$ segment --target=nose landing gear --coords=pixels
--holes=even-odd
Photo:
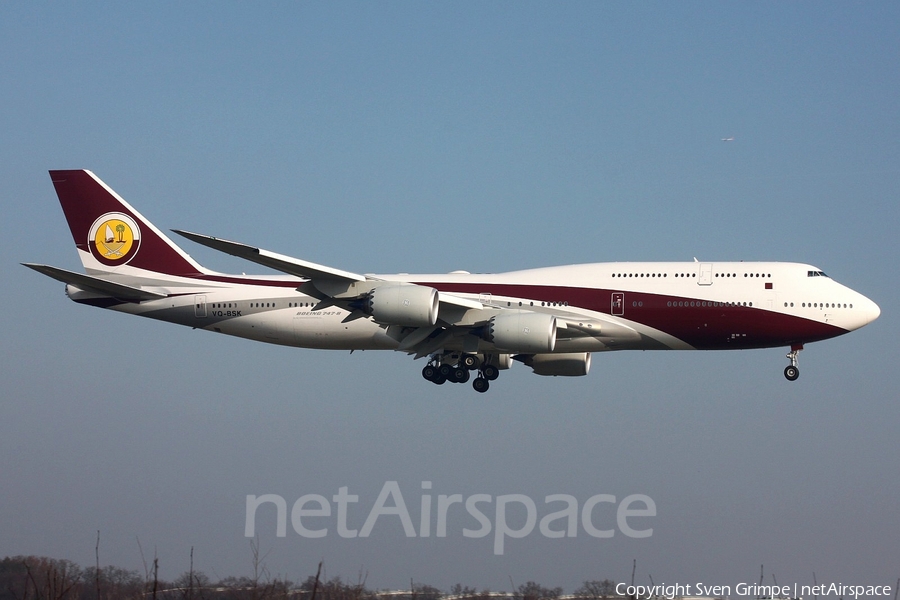
[[[798,357],[799,352],[803,349],[803,344],[792,346],[790,351],[786,356],[792,363],[784,369],[784,375],[787,380],[794,381],[799,378]]]

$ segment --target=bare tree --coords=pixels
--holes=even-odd
[[[591,598],[593,600],[597,600],[606,599],[615,595],[615,591],[616,583],[608,578],[601,581],[595,580],[585,581],[581,587],[575,590],[574,595]]]
[[[559,597],[563,591],[562,587],[550,588],[544,587],[533,581],[528,581],[517,589],[518,595],[524,600],[539,600]]]

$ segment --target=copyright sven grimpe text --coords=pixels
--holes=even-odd
[[[799,598],[813,596],[830,596],[857,600],[861,597],[891,596],[893,589],[890,585],[849,585],[841,583],[828,583],[813,585],[800,585],[796,584],[783,586],[742,583],[734,585],[708,585],[700,582],[691,584],[628,585],[623,583],[618,584],[615,589],[616,594],[645,600],[664,598],[671,600],[679,597],[690,596],[725,598],[733,596],[760,598]]]

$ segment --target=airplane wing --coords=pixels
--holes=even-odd
[[[85,291],[94,292],[101,295],[106,295],[123,301],[139,303],[139,302],[166,298],[166,295],[109,281],[95,277],[47,265],[28,263],[20,263],[25,266],[61,282],[75,286]]]
[[[353,284],[369,281],[379,281],[374,278],[298,259],[241,243],[176,229],[174,232],[204,246],[266,266],[285,273],[308,279],[313,286],[301,285],[299,289],[316,297],[323,301],[317,308],[322,308],[335,304],[334,297],[340,297],[345,300],[358,296]],[[439,292],[439,302],[447,309],[454,308],[458,310],[480,309],[484,306],[479,302],[444,292]]]
[[[213,249],[263,265],[285,273],[312,280],[328,280],[351,283],[365,281],[365,276],[329,267],[279,254],[255,247],[210,236],[175,229],[174,232],[190,240]]]
[[[508,309],[500,306],[488,305],[462,295],[435,290],[410,283],[383,280],[321,265],[240,243],[180,230],[172,230],[181,235],[204,246],[305,279],[296,289],[320,300],[312,310],[319,310],[335,305],[349,311],[345,322],[369,317],[389,329],[398,342],[398,350],[414,355],[418,358],[442,351],[446,346],[461,347],[466,351],[476,352],[486,327]],[[587,320],[572,312],[562,309],[551,312],[540,310],[546,325],[552,320],[558,340],[571,340],[581,338],[594,338],[607,347],[638,340],[641,336],[633,329],[612,316]],[[420,301],[431,302],[437,296],[437,311],[427,319],[420,318],[404,322],[403,317],[378,315],[368,305],[373,296],[378,296],[382,287],[387,294],[399,286],[410,290],[403,295],[420,293]],[[518,309],[513,312],[537,314],[533,311]]]
[[[466,296],[441,291],[411,283],[383,280],[321,265],[240,243],[180,230],[172,231],[200,244],[303,279],[297,290],[319,299],[313,311],[333,306],[341,307],[349,312],[343,322],[364,318],[371,318],[388,329],[398,342],[398,350],[414,355],[418,358],[440,352],[447,346],[460,347],[469,352],[476,352],[485,330],[496,318],[517,318],[499,316],[510,312],[504,307],[484,304]],[[641,339],[639,333],[613,316],[588,319],[566,310],[536,312],[516,308],[513,313],[527,313],[541,321],[538,327],[551,325],[558,340],[593,338],[607,347]],[[436,299],[437,310],[414,318],[395,312],[382,315],[372,308],[371,301],[380,297],[390,301],[390,292],[399,293],[401,287],[408,304],[413,295],[426,307]]]

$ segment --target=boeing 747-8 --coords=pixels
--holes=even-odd
[[[89,170],[62,170],[49,172],[86,273],[78,273],[46,265],[23,264],[66,284],[66,295],[75,302],[264,342],[308,348],[354,350],[390,349],[428,360],[421,374],[435,384],[467,382],[474,373],[473,388],[481,393],[515,360],[528,365],[538,375],[583,376],[590,370],[591,353],[616,350],[714,350],[789,347],[784,375],[791,382],[799,376],[797,356],[806,344],[839,336],[869,324],[881,314],[878,306],[863,295],[830,279],[818,266],[782,262],[676,262],[595,263],[541,268],[494,274],[358,274],[286,256],[249,245],[185,231],[174,231],[192,241],[279,271],[284,275],[229,275],[205,269]]]

